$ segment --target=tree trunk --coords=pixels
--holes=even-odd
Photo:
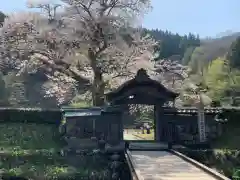
[[[94,74],[94,80],[92,90],[92,98],[93,106],[100,106],[104,105],[104,95],[105,83],[104,83],[102,75],[100,71],[96,71]]]
[[[173,79],[172,84],[172,89],[176,88],[175,87],[175,77],[173,75],[173,78],[172,81]],[[176,100],[175,98],[172,102],[173,103],[173,107],[175,107],[175,106],[176,102],[175,104]]]
[[[103,76],[101,70],[97,65],[97,59],[96,54],[90,47],[88,50],[88,58],[89,56],[91,66],[94,73],[94,78],[92,88],[92,100],[93,106],[100,106],[104,105],[104,96],[105,84],[103,78]]]

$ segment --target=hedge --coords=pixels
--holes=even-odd
[[[62,114],[60,109],[51,109],[31,108],[10,108],[6,107],[8,108],[0,108],[0,123],[6,123],[13,122],[31,123],[50,124],[54,124],[59,125],[60,123]]]

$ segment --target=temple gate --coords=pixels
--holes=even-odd
[[[154,80],[149,77],[144,69],[140,69],[134,78],[126,82],[119,87],[115,90],[107,94],[106,95],[106,99],[109,103],[110,107],[111,106],[119,105],[124,107],[129,104],[137,104],[154,105],[154,110],[155,138],[153,138],[157,141],[166,141],[171,135],[165,136],[163,134],[164,130],[168,127],[162,122],[164,114],[162,106],[166,103],[173,102],[178,95],[178,93],[173,92],[165,87],[160,83],[158,81]]]

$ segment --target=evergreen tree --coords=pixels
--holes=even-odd
[[[189,61],[190,62],[193,52],[195,48],[196,47],[191,47],[187,48],[185,52],[182,60],[182,64],[184,65],[188,65]]]
[[[240,69],[240,38],[239,36],[236,40],[236,41],[233,42],[230,48],[230,50],[227,55],[227,60],[228,58],[230,67]]]
[[[145,29],[144,33],[147,33],[151,35],[156,40],[160,42],[159,45],[159,55],[158,59],[167,59],[173,56],[179,55],[179,60],[180,62],[184,55],[184,54],[188,48],[192,47],[194,48],[200,46],[200,40],[198,34],[196,37],[194,34],[190,33],[187,35],[182,36],[177,33],[176,34],[172,33],[169,31],[164,31],[156,29],[150,30]]]

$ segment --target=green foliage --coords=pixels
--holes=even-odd
[[[209,167],[216,169],[219,172],[229,178],[232,178],[232,176],[236,170],[236,167],[239,167],[239,159],[238,154],[239,156],[239,150],[221,149],[216,149],[212,150],[201,150],[195,151],[189,150],[185,150],[183,153],[192,158],[208,166]]]
[[[238,96],[240,91],[240,70],[236,69],[233,69],[229,70],[229,82],[230,80],[228,90],[230,93],[230,95],[234,96]]]
[[[191,47],[187,48],[185,52],[182,60],[182,64],[184,65],[188,65],[188,64],[191,60],[192,55],[195,49],[195,47]]]
[[[224,59],[220,58],[214,60],[208,67],[205,74],[204,72],[204,78],[205,82],[209,89],[208,92],[209,96],[214,100],[219,100],[224,97],[226,89],[229,87],[229,79],[228,75],[229,75],[226,69],[226,67],[224,63]]]
[[[225,104],[230,104],[234,103],[237,96],[239,96],[240,88],[240,72],[238,69],[234,69],[230,67],[228,61],[224,58],[218,58],[214,60],[213,60],[205,70],[204,75],[204,81],[208,88],[208,95],[215,101],[219,101]],[[237,105],[237,102],[234,104]],[[225,100],[228,99],[227,101]]]
[[[154,122],[154,117],[153,116],[154,112],[150,110],[151,111],[148,111],[140,113],[140,115],[139,120],[144,121]]]
[[[54,132],[58,130],[56,126],[52,125],[41,124],[33,123],[1,123],[0,126],[0,139],[1,139],[0,143],[0,147],[2,147],[5,149],[1,149],[11,154],[22,154],[22,155],[26,154],[31,150],[35,151],[37,149],[50,149],[55,147],[58,148],[58,144],[57,143],[53,141],[54,137]]]
[[[234,172],[233,176],[233,180],[239,180],[240,178],[240,169],[238,169]]]
[[[191,59],[188,64],[190,67],[192,71],[192,73],[201,73],[206,62],[205,63],[204,54],[204,49],[202,47],[199,47],[195,48],[192,54]]]
[[[227,55],[227,60],[228,58],[230,67],[235,68],[236,68],[240,69],[240,59],[239,61],[240,57],[240,37],[238,37],[231,45],[230,49]]]
[[[201,45],[195,49],[192,55],[191,59],[189,63],[190,67],[193,69],[194,73],[198,73],[202,71],[205,67],[208,67],[208,64],[212,61],[220,57],[224,57],[227,53],[228,52],[231,45],[236,39],[239,35],[239,33],[238,33],[227,36],[225,36],[220,38],[204,41],[206,40],[201,40]]]
[[[240,148],[238,141],[239,141],[240,134],[239,117],[238,119],[239,114],[233,113],[232,112],[228,122],[224,126],[223,124],[224,132],[220,137],[219,137],[211,143],[212,150],[211,152],[198,150],[200,151],[191,151],[191,155],[195,155],[194,159],[196,159],[202,163],[206,164],[206,165],[218,170],[218,171],[226,176],[231,178],[234,173],[236,169],[240,167],[240,158],[239,154],[240,154],[239,148]]]
[[[59,152],[61,149],[63,144],[59,141],[54,138],[57,133],[58,129],[55,125],[46,125],[18,123],[5,123],[0,125],[0,139],[1,157],[1,161],[0,166],[3,178],[4,179],[10,176],[14,176],[23,177],[29,179],[44,179],[48,180],[59,179],[86,179],[90,173],[94,171],[101,175],[105,172],[102,171],[108,166],[109,161],[100,159],[102,160],[98,163],[96,163],[95,156],[83,156],[80,158],[65,156],[61,156]],[[74,163],[73,161],[78,161],[78,164]]]
[[[0,137],[1,157],[1,162],[0,167],[4,173],[4,176],[10,175],[15,176],[23,176],[27,178],[31,178],[35,179],[39,175],[43,176],[47,168],[51,166],[58,166],[59,162],[61,162],[57,154],[60,149],[60,143],[56,142],[54,136],[58,129],[57,129],[55,125],[46,125],[18,123],[5,123],[0,125]],[[23,161],[25,163],[19,163]]]

